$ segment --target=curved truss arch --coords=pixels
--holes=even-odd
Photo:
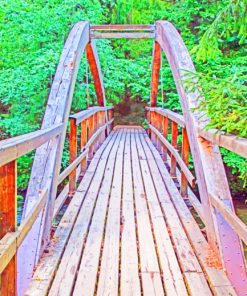
[[[217,145],[213,145],[201,138],[198,132],[199,128],[203,128],[208,120],[205,115],[196,111],[191,111],[198,107],[199,103],[203,99],[198,90],[188,92],[185,85],[184,79],[189,72],[196,72],[195,68],[188,51],[181,37],[173,25],[167,21],[158,21],[156,24],[156,35],[154,47],[150,106],[156,106],[158,87],[159,73],[161,61],[161,50],[163,50],[170,66],[179,96],[185,121],[187,131],[197,179],[202,206],[204,211],[207,235],[208,240],[210,244],[219,255],[231,281],[240,295],[245,294],[247,277],[243,250],[241,242],[236,233],[232,230],[230,226],[222,223],[222,217],[219,212],[214,210],[210,202],[209,195],[212,194],[219,196],[227,207],[234,211],[232,200],[227,180],[219,148]],[[236,270],[241,270],[240,274]]]
[[[55,124],[63,123],[63,133],[59,136],[38,148],[36,151],[24,207],[22,220],[26,217],[39,197],[39,193],[40,189],[45,187],[49,188],[49,198],[44,213],[40,214],[18,251],[18,295],[23,295],[29,283],[35,266],[49,241],[52,219],[57,188],[57,182],[60,170],[61,164],[62,153],[64,145],[67,127],[75,85],[81,59],[85,49],[94,80],[95,88],[99,106],[105,106],[105,98],[102,77],[95,44],[90,42],[90,26],[88,21],[83,22],[81,21],[74,25],[69,34],[63,49],[50,92],[42,124],[41,129],[45,129],[51,127]]]

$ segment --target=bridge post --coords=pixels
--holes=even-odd
[[[187,167],[188,167],[189,161],[189,142],[187,134],[186,128],[183,128],[182,131],[182,158]],[[185,197],[187,194],[188,182],[186,177],[183,171],[181,171],[181,182],[180,191],[182,196]]]
[[[70,121],[70,136],[69,141],[70,159],[70,163],[72,163],[77,157],[77,127],[76,122],[74,118],[71,118]],[[75,193],[76,189],[76,168],[70,173],[69,178],[69,195],[71,196]]]
[[[84,148],[87,142],[87,120],[83,120],[81,123],[81,137],[80,144],[81,150]],[[81,165],[81,175],[83,175],[85,173],[87,165],[87,157],[86,157],[82,160]]]
[[[177,149],[177,145],[178,131],[178,126],[176,122],[172,121],[172,142],[171,142],[173,147],[176,149]],[[172,177],[176,177],[176,168],[177,164],[176,159],[172,153],[171,156],[171,162],[170,173]]]
[[[153,55],[152,70],[151,87],[150,102],[150,106],[152,107],[156,107],[157,105],[158,83],[159,85],[159,75],[161,63],[161,47],[158,42],[155,41],[154,44]]]
[[[169,125],[168,117],[164,116],[163,119],[163,135],[165,138],[166,139],[167,139],[168,133],[168,123]],[[163,145],[163,159],[166,163],[167,159],[167,149],[165,145]]]
[[[15,160],[1,167],[0,168],[0,240],[9,232],[15,231],[16,227],[16,210],[17,188],[16,179],[17,169],[16,162]],[[16,256],[14,256],[0,276],[0,295],[7,296],[13,296],[17,295],[17,278]]]

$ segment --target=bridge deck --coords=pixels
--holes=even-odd
[[[35,273],[26,295],[105,295],[189,295],[231,295],[235,294],[225,274],[181,197],[169,175],[156,149],[151,142],[143,129],[136,127],[117,127],[97,151],[85,175],[54,234],[51,245],[42,259]]]

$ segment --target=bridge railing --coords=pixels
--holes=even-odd
[[[0,219],[1,226],[0,231],[0,271],[1,287],[4,292],[4,285],[8,285],[8,291],[11,295],[15,295],[16,289],[16,254],[18,249],[28,234],[38,217],[44,210],[48,200],[49,192],[48,187],[40,188],[39,197],[26,217],[22,220],[21,225],[17,227],[16,221],[17,203],[16,205],[17,193],[17,159],[56,138],[59,137],[66,127],[64,124],[57,124],[51,128],[43,129],[30,133],[5,140],[0,142]],[[81,172],[85,171],[87,164],[87,156],[91,157],[113,128],[113,107],[93,107],[70,116],[69,144],[70,150],[70,163],[68,167],[59,174],[57,185],[58,186],[69,177],[69,181],[64,187],[56,199],[53,216],[54,219],[69,195],[73,195],[76,189],[76,182]],[[81,124],[80,145],[80,154],[77,156],[78,128]],[[7,280],[11,278],[11,281]]]
[[[167,161],[170,167],[170,172],[171,176],[178,179],[180,186],[180,192],[183,197],[187,196],[196,211],[204,223],[206,224],[203,205],[188,186],[195,187],[195,180],[188,167],[189,152],[190,150],[185,123],[183,116],[167,109],[163,109],[158,107],[146,107],[146,115],[149,127],[149,135],[152,141],[162,155],[164,161]],[[217,145],[225,148],[243,157],[247,158],[247,139],[239,138],[232,135],[227,135],[222,132],[217,132],[214,130],[205,131],[207,130],[198,129],[198,135],[210,145]],[[247,245],[247,227],[243,221],[222,201],[222,197],[216,195],[209,191],[209,198],[213,207],[224,219],[243,242]],[[181,156],[178,149],[178,126],[182,128]],[[169,120],[171,123],[171,143],[169,142],[168,138]],[[170,154],[170,157],[167,152],[168,150]]]

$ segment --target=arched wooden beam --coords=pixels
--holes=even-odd
[[[95,89],[97,97],[98,105],[99,106],[105,106],[105,94],[104,89],[102,76],[101,69],[100,65],[95,41],[93,39],[91,42],[87,44],[86,49],[86,53],[88,61],[91,71],[94,81]]]
[[[232,200],[224,168],[218,145],[213,145],[208,141],[200,137],[198,133],[198,128],[202,128],[208,120],[197,111],[193,111],[203,99],[198,90],[188,91],[183,81],[186,75],[190,72],[195,72],[195,68],[187,49],[181,37],[173,25],[166,21],[158,21],[156,24],[156,39],[165,53],[173,74],[177,90],[179,95],[185,121],[196,173],[201,200],[204,212],[207,234],[210,245],[219,253],[229,278],[239,295],[246,293],[247,278],[245,262],[242,246],[238,236],[227,223],[219,212],[214,210],[210,202],[209,195],[212,194],[219,197],[233,212],[234,210]]]
[[[76,79],[82,55],[89,40],[89,22],[78,22],[73,28],[70,33],[65,44],[52,85],[41,129],[49,128],[55,124],[64,123],[65,127],[61,135],[38,148],[36,151],[24,207],[23,219],[27,216],[39,197],[39,191],[45,187],[49,188],[49,198],[44,213],[40,214],[18,251],[18,284],[18,296],[22,296],[27,288],[31,278],[34,268],[49,240],[55,199],[57,191],[57,182],[60,170],[62,154],[65,140],[66,131]]]
[[[161,63],[161,49],[160,45],[156,40],[154,43],[153,53],[152,72],[151,85],[150,104],[151,107],[156,107],[157,105],[157,99],[159,80],[159,75]]]

